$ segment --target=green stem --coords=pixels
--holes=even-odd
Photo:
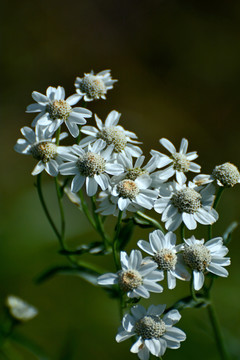
[[[88,220],[95,230],[97,230],[96,224],[91,215],[88,209],[88,207],[83,195],[82,190],[80,190],[78,194],[79,194],[80,199],[83,211]]]
[[[59,145],[59,139],[61,130],[61,126],[57,129],[56,134],[56,139],[55,144],[58,145]]]
[[[181,238],[182,242],[184,242],[185,236],[185,226],[183,222],[182,221],[181,228]]]
[[[65,216],[62,201],[62,195],[61,191],[57,177],[55,179],[55,183],[57,195],[59,208],[60,212],[61,224],[61,236],[60,243],[62,250],[67,250],[67,247],[65,243],[65,225],[66,227],[65,220]]]
[[[38,176],[37,174],[37,189],[40,201],[46,216],[52,228],[60,243],[61,243],[62,239],[61,240],[61,235],[58,230],[54,223],[54,222],[50,214],[46,205],[46,203],[43,196],[41,180],[41,174],[42,176],[41,172]]]
[[[121,225],[123,213],[122,211],[119,211],[118,218],[116,226],[115,234],[113,240],[112,245],[114,261],[117,270],[121,269],[120,268],[120,263],[119,252],[117,246],[117,244],[121,227]]]
[[[198,297],[197,299],[194,287],[193,276],[193,272],[191,277],[190,284],[190,289],[191,295],[194,301],[198,302]]]
[[[223,340],[223,337],[221,332],[219,323],[217,317],[214,307],[212,303],[210,303],[207,307],[208,315],[211,323],[215,338],[216,343],[219,353],[221,360],[228,360],[228,355],[225,348]]]
[[[220,200],[222,194],[224,190],[224,187],[219,187],[215,200],[213,206],[214,209],[216,209]]]
[[[109,246],[109,242],[107,237],[105,233],[104,227],[101,219],[98,213],[96,213],[97,208],[96,203],[96,198],[97,197],[93,196],[91,198],[93,212],[93,216],[94,216],[97,229],[97,230],[101,236],[103,240],[106,251],[107,250]]]
[[[153,227],[159,229],[164,233],[165,233],[165,230],[164,229],[158,221],[150,217],[139,211],[136,212],[137,216],[138,216],[143,219],[148,221]]]

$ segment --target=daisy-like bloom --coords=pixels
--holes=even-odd
[[[157,263],[158,269],[164,277],[164,271],[168,272],[167,273],[168,289],[174,289],[176,285],[176,278],[183,280],[190,280],[190,274],[186,269],[182,260],[182,256],[176,253],[179,251],[179,246],[180,245],[176,246],[176,236],[173,232],[168,232],[165,236],[160,230],[156,230],[149,234],[149,242],[143,240],[139,240],[137,244],[142,250],[151,255],[151,260]]]
[[[192,269],[193,273],[193,282],[195,290],[200,290],[204,283],[204,273],[209,272],[222,277],[228,277],[228,271],[223,267],[230,265],[230,258],[223,257],[228,253],[228,248],[223,245],[223,239],[219,237],[214,238],[208,241],[204,244],[204,240],[196,240],[193,235],[191,238],[184,240],[186,244],[182,245],[183,253],[183,258],[186,264]]]
[[[151,353],[152,354],[157,357],[162,356],[165,352],[167,348],[174,349],[178,349],[180,346],[180,342],[186,340],[186,334],[178,328],[173,326],[182,318],[178,310],[173,309],[161,317],[165,309],[166,305],[152,305],[146,310],[143,306],[139,304],[131,308],[131,314],[126,314],[123,318],[122,325],[119,329],[116,339],[117,342],[121,342],[134,336],[137,336],[137,341],[132,346],[130,350],[133,353],[137,353],[140,360],[148,360]]]
[[[218,185],[224,187],[232,187],[238,183],[240,183],[240,174],[238,168],[233,164],[229,162],[226,162],[225,164],[219,165],[214,168],[212,173],[211,175],[207,175],[203,174],[196,176],[193,180],[196,185],[200,185],[205,184],[212,182],[216,180]]]
[[[26,112],[30,113],[41,112],[35,118],[32,123],[32,126],[35,126],[37,122],[40,124],[45,126],[47,131],[52,134],[61,126],[64,121],[70,133],[73,137],[77,137],[79,134],[79,130],[78,125],[82,125],[86,124],[85,118],[88,118],[92,116],[92,112],[90,110],[80,107],[71,107],[79,101],[81,97],[77,94],[72,95],[65,100],[65,91],[63,87],[59,86],[57,88],[53,87],[48,87],[46,91],[46,96],[40,93],[35,91],[32,94],[32,98],[37,102],[28,106]]]
[[[212,206],[215,196],[214,197],[215,188],[210,184],[203,188],[197,186],[191,182],[188,183],[188,187],[186,184],[181,185],[175,182],[171,184],[172,191],[170,196],[163,197],[155,201],[154,210],[162,215],[161,221],[166,222],[165,226],[168,231],[175,231],[180,225],[183,222],[190,231],[197,228],[197,222],[204,225],[212,224],[218,220],[218,214]]]
[[[128,157],[124,154],[120,154],[118,158],[118,163],[122,164],[124,168],[124,172],[120,175],[112,178],[112,183],[117,183],[122,180],[125,179],[129,179],[135,181],[139,176],[144,175],[149,175],[152,180],[151,186],[152,188],[156,188],[160,186],[162,184],[162,180],[158,179],[153,172],[157,167],[157,162],[158,164],[157,158],[153,156],[144,167],[142,165],[145,159],[145,156],[141,156],[136,159],[135,164],[133,164],[133,159],[132,157]]]
[[[95,115],[96,124],[98,128],[91,126],[82,126],[81,132],[88,135],[80,141],[80,146],[85,146],[91,143],[93,143],[98,139],[102,139],[104,142],[107,149],[111,154],[115,155],[115,157],[121,153],[125,153],[127,157],[138,157],[142,154],[142,150],[137,146],[132,144],[139,144],[139,142],[131,139],[135,139],[138,137],[132,132],[126,131],[122,126],[118,125],[119,117],[120,119],[121,114],[114,110],[108,114],[106,119],[105,124]]]
[[[170,141],[165,138],[159,140],[160,144],[166,148],[170,153],[172,155],[168,156],[166,155],[154,150],[151,151],[151,155],[158,156],[159,161],[158,162],[158,168],[161,168],[165,166],[170,165],[165,169],[161,171],[161,177],[163,180],[167,180],[175,174],[176,174],[176,178],[177,182],[181,184],[185,183],[187,179],[185,173],[191,171],[196,173],[200,172],[201,167],[197,164],[193,162],[198,156],[196,151],[187,153],[188,143],[187,139],[183,138],[181,142],[179,152],[177,152],[176,148]]]
[[[95,75],[93,71],[90,73],[85,73],[83,78],[77,77],[75,83],[76,91],[81,97],[82,98],[83,97],[86,102],[92,101],[100,98],[105,99],[106,99],[105,94],[106,96],[107,91],[113,88],[113,84],[119,80],[113,80],[111,77],[110,70],[104,70]]]
[[[137,212],[140,208],[153,209],[154,203],[157,198],[159,193],[158,190],[153,190],[149,189],[152,182],[151,178],[147,175],[141,175],[134,181],[130,179],[124,179],[114,186],[111,192],[113,196],[117,198],[117,204],[119,209],[122,211],[125,210],[133,211],[134,207]],[[116,201],[112,201],[115,203]]]
[[[32,128],[26,127],[22,127],[21,132],[26,139],[19,138],[14,146],[14,150],[21,154],[32,155],[34,159],[38,160],[38,162],[31,174],[36,176],[44,170],[50,175],[54,177],[58,175],[58,168],[63,162],[62,157],[62,153],[66,152],[66,147],[58,146],[55,144],[56,140],[54,137],[52,140],[51,136],[47,135],[45,131],[45,127],[37,124],[35,128],[35,133]],[[61,133],[59,139],[60,141],[69,135],[66,133]]]
[[[83,148],[78,145],[73,145],[71,149],[71,153],[62,154],[67,162],[59,167],[59,170],[62,175],[74,175],[71,185],[71,191],[75,193],[79,191],[82,187],[86,180],[86,191],[88,196],[92,196],[96,194],[99,185],[103,191],[108,188],[110,181],[110,177],[106,174],[114,175],[118,175],[123,172],[123,168],[120,164],[109,162],[109,156],[106,152],[101,154],[101,152],[105,146],[105,142],[100,139],[91,146],[90,144],[87,148]]]
[[[6,305],[8,309],[11,316],[15,319],[19,321],[23,321],[24,322],[32,319],[38,314],[38,310],[33,306],[24,301],[18,297],[11,295],[9,295],[6,300]]]
[[[150,296],[149,292],[161,293],[163,290],[162,286],[156,283],[157,282],[163,280],[163,275],[158,272],[160,271],[155,271],[157,267],[157,263],[151,262],[145,263],[142,258],[141,252],[138,250],[132,250],[129,257],[127,253],[122,251],[120,254],[120,258],[121,264],[122,269],[116,273],[108,273],[101,275],[98,279],[98,285],[111,285],[118,284],[121,290],[126,293],[128,297],[132,298],[141,297],[145,298],[149,298]]]

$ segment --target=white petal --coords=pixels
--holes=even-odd
[[[30,144],[33,144],[36,140],[36,136],[34,131],[30,128],[26,126],[21,129],[21,133],[23,134]]]
[[[37,102],[41,104],[41,103],[44,104],[50,103],[49,102],[49,101],[48,97],[36,91],[35,90],[32,94],[32,98]]]
[[[167,139],[165,138],[161,138],[159,142],[160,142],[162,146],[164,146],[172,155],[172,153],[176,153],[176,149],[174,145]]]
[[[50,160],[50,161],[46,163],[45,169],[47,173],[51,176],[56,177],[58,174],[58,165],[56,161],[54,160]]]
[[[151,292],[158,293],[164,292],[163,291],[163,287],[160,285],[156,283],[151,280],[147,280],[146,278],[143,280],[143,284],[146,289]]]
[[[184,138],[181,140],[180,148],[179,152],[183,154],[186,154],[188,146],[188,140]]]
[[[201,171],[201,166],[195,163],[191,162],[190,165],[189,170],[193,172],[197,173]]]
[[[137,338],[139,339],[134,343],[130,349],[131,352],[134,353],[138,353],[141,349],[143,345],[143,340],[141,338]]]
[[[116,340],[118,343],[130,338],[131,337],[134,335],[134,332],[130,332],[130,333],[123,330],[124,331],[119,332],[116,336]]]
[[[228,271],[226,269],[219,265],[212,263],[211,264],[207,266],[207,270],[208,270],[213,273],[219,276],[223,277],[227,277],[228,275]]]
[[[138,320],[146,315],[146,310],[142,305],[138,304],[138,305],[132,307],[131,310],[132,313],[136,320]]]
[[[78,94],[73,94],[73,95],[67,98],[66,100],[69,105],[71,105],[71,106],[76,104],[81,98],[82,97]]]
[[[71,135],[75,138],[79,135],[79,129],[77,124],[70,121],[66,121],[66,125]]]
[[[135,322],[134,317],[129,314],[125,314],[123,318],[122,323],[123,328],[128,332],[132,332],[134,328]]]
[[[160,343],[158,339],[156,339],[152,338],[154,339],[148,339],[150,340],[146,339],[145,342],[145,344],[149,350],[153,355],[158,356],[158,355],[160,351]]]
[[[118,122],[121,115],[121,114],[114,110],[110,112],[107,117],[105,122],[105,126],[107,127],[112,126],[116,126]]]
[[[99,285],[110,285],[117,284],[118,282],[118,275],[113,273],[108,273],[104,274],[98,277],[97,281]]]
[[[45,169],[45,164],[41,161],[39,161],[33,170],[31,174],[35,176],[36,175],[37,175]]]
[[[164,315],[163,320],[167,326],[168,325],[171,326],[178,322],[181,318],[181,316],[178,310],[174,309],[170,311]]]
[[[98,185],[94,178],[88,177],[86,179],[86,191],[88,196],[92,196],[96,194],[98,186]]]
[[[193,230],[196,229],[197,225],[197,223],[195,219],[194,218],[193,214],[189,214],[184,212],[182,214],[182,218],[184,223],[189,230]]]
[[[74,193],[79,191],[83,185],[85,180],[85,177],[84,177],[79,174],[77,174],[73,179],[71,185],[71,191],[74,192]]]
[[[176,279],[174,275],[169,271],[167,271],[167,275],[168,287],[170,289],[174,289],[176,286]]]
[[[109,179],[107,175],[103,174],[99,175],[94,175],[94,178],[98,184],[101,188],[102,190],[106,190],[108,187],[109,183]]]
[[[201,272],[199,272],[195,270],[193,272],[193,277],[194,289],[198,291],[199,290],[201,289],[204,283],[204,274]]]
[[[131,200],[127,198],[122,198],[121,196],[118,200],[118,206],[121,211],[126,210],[128,206],[131,202]]]
[[[150,245],[147,241],[143,240],[139,240],[137,243],[137,244],[142,250],[151,255],[154,255],[154,253]]]
[[[178,171],[176,171],[176,178],[177,182],[181,185],[185,184],[185,183],[187,179],[186,175],[182,172]]]

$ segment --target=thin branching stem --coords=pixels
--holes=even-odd
[[[154,219],[139,211],[136,212],[137,216],[138,216],[143,219],[149,222],[149,224],[151,224],[154,228],[159,229],[164,233],[165,233],[165,230],[164,229],[158,221]]]
[[[61,243],[61,235],[58,230],[49,212],[43,195],[42,188],[41,178],[42,174],[41,173],[37,175],[37,189],[40,201],[41,204],[47,218],[52,228],[60,243]]]

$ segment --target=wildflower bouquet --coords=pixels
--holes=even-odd
[[[137,354],[140,360],[148,360],[151,355],[162,359],[167,349],[178,349],[182,341],[186,340],[186,333],[174,325],[181,319],[181,311],[186,308],[206,308],[212,325],[220,358],[227,359],[227,355],[211,298],[211,292],[216,277],[228,277],[227,267],[230,263],[227,246],[238,223],[232,223],[223,236],[212,236],[212,227],[219,217],[217,207],[223,190],[231,187],[240,182],[240,175],[236,166],[229,162],[215,167],[210,175],[200,174],[201,168],[195,161],[198,156],[196,151],[188,151],[188,140],[182,139],[179,150],[166,138],[161,138],[159,142],[167,153],[161,153],[162,149],[151,150],[148,162],[146,162],[135,133],[125,129],[120,123],[120,113],[112,109],[104,122],[95,114],[96,126],[86,124],[93,114],[89,109],[91,100],[106,99],[107,91],[112,89],[114,82],[108,69],[97,74],[89,73],[75,80],[76,93],[66,98],[64,87],[47,87],[46,95],[33,91],[32,96],[35,102],[27,107],[27,113],[37,113],[31,127],[26,126],[21,129],[23,137],[16,142],[15,150],[22,154],[30,155],[37,161],[31,175],[36,176],[36,184],[39,198],[46,216],[59,242],[61,254],[65,255],[69,263],[68,270],[80,270],[83,278],[106,289],[110,296],[118,299],[121,319],[121,325],[116,336],[117,343],[132,338],[130,351]],[[81,209],[94,229],[99,235],[99,241],[83,244],[74,249],[70,248],[65,235],[65,214],[62,200],[64,196]],[[56,225],[45,201],[42,186],[42,171],[46,171],[55,183],[61,221],[60,230]],[[168,289],[175,289],[178,280],[189,282],[190,293],[167,308],[161,301],[161,293],[168,290],[162,287],[161,282],[166,276]],[[80,261],[82,255],[87,253],[113,257],[115,268],[106,273],[100,274]],[[149,239],[140,239],[137,243],[138,249],[133,249],[129,254],[123,250],[129,245],[135,227],[150,229]],[[206,226],[207,239],[196,239],[192,231],[200,224]],[[147,309],[141,305],[141,298],[150,299],[152,293],[158,293],[158,304],[150,304]],[[109,235],[105,221],[111,215],[115,220],[114,234]],[[71,146],[63,145],[63,141],[69,134],[73,142]],[[153,218],[147,213],[151,209],[156,213]],[[42,280],[53,274],[47,272],[42,276]],[[55,274],[62,269],[55,268]],[[75,105],[81,102],[81,107]],[[192,180],[187,178],[192,174]]]

